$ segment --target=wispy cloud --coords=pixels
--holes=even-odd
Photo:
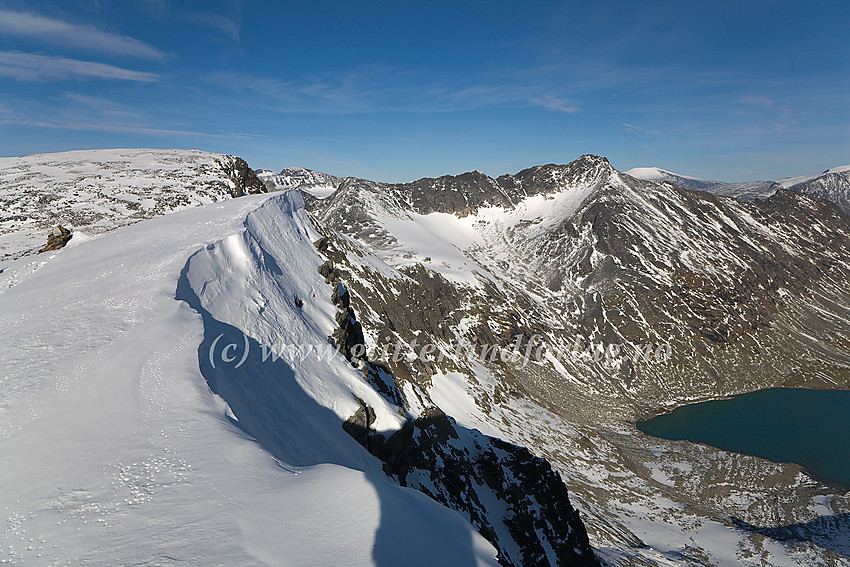
[[[579,103],[571,99],[551,94],[558,91],[553,86],[540,81],[529,82],[520,77],[494,77],[488,76],[468,77],[464,81],[436,78],[423,71],[373,67],[367,67],[347,71],[339,74],[297,78],[288,80],[239,72],[219,71],[207,74],[203,79],[206,84],[244,94],[243,103],[286,113],[342,114],[385,112],[415,112],[428,113],[451,112],[500,107],[543,107],[554,111],[572,114],[580,110]]]
[[[151,60],[161,61],[165,59],[164,53],[145,43],[132,37],[106,32],[89,25],[77,24],[30,13],[0,9],[0,34],[34,39],[49,44]]]
[[[238,19],[214,13],[206,12],[189,12],[182,15],[186,20],[200,26],[206,27],[220,33],[226,37],[238,43],[240,39],[240,23]]]
[[[30,126],[63,130],[82,131],[111,132],[160,136],[185,136],[209,138],[244,139],[253,139],[263,137],[255,134],[232,132],[209,132],[193,130],[176,129],[119,123],[113,123],[93,121],[66,121],[31,119],[0,116],[0,123]]]
[[[626,132],[632,134],[643,134],[652,136],[656,136],[661,135],[660,131],[648,129],[633,124],[625,123],[624,122],[623,126]]]
[[[163,19],[169,11],[169,5],[167,0],[137,0],[137,7],[147,14],[157,19]]]
[[[136,0],[137,7],[148,15],[160,21],[181,22],[186,22],[198,27],[205,28],[217,33],[222,37],[237,43],[240,41],[240,35],[242,24],[242,12],[239,0],[221,1],[216,2],[209,0],[203,3],[203,10],[195,10],[185,9],[184,2],[175,3],[164,0]]]
[[[46,101],[14,99],[8,107],[0,106],[0,124],[46,128],[58,130],[99,132],[141,135],[159,137],[192,137],[216,139],[254,139],[263,136],[256,134],[219,130],[209,130],[188,124],[182,115],[167,112],[160,108],[152,109],[144,104],[137,106],[106,96],[96,96],[74,92],[65,92]]]
[[[548,109],[569,114],[572,114],[579,111],[579,106],[573,101],[549,95],[543,97],[531,100],[530,102]]]
[[[771,108],[774,104],[773,100],[767,97],[763,96],[755,96],[747,95],[749,96],[744,96],[739,99],[738,98],[738,102],[749,105],[753,105],[760,106],[764,108]]]
[[[132,119],[140,119],[142,117],[135,109],[115,100],[99,96],[95,96],[72,92],[67,92],[53,99],[58,102],[66,104],[67,108],[66,112],[71,112],[77,116],[94,113],[108,117],[119,117],[125,120]]]
[[[152,73],[132,70],[101,63],[74,59],[13,51],[0,52],[0,75],[14,80],[35,82],[56,80],[77,79],[95,79],[124,80],[142,82],[155,82],[160,79],[159,75]]]
[[[695,106],[714,103],[709,93],[728,90],[737,98],[747,79],[719,71],[676,67],[630,67],[597,61],[579,61],[511,69],[491,69],[461,76],[437,75],[428,69],[401,69],[376,66],[350,69],[341,73],[280,78],[243,72],[219,71],[207,74],[202,81],[219,89],[241,93],[243,104],[289,113],[341,114],[383,112],[455,112],[492,108],[540,107],[569,115],[591,108],[615,108],[641,112],[694,112]],[[599,92],[628,92],[628,103],[613,96],[600,97]],[[669,97],[674,95],[682,102],[670,105]],[[658,131],[642,129],[641,134],[657,135]],[[765,100],[742,101],[763,106]]]
[[[762,128],[770,129],[773,133],[781,133],[786,131],[791,124],[796,125],[796,121],[792,119],[792,109],[776,103],[774,99],[763,96],[756,96],[748,95],[740,98],[735,102],[745,105],[745,109],[739,109],[735,111],[737,115],[747,117],[757,124],[760,124]]]
[[[386,81],[377,80],[376,72],[367,70],[342,74],[335,77],[315,78],[289,81],[276,78],[259,76],[248,73],[220,71],[207,74],[204,78],[205,83],[215,86],[217,90],[222,88],[256,98],[252,101],[254,105],[286,113],[304,113],[337,114],[399,110],[402,103],[404,88],[398,85],[388,86]],[[383,78],[384,72],[377,72]]]

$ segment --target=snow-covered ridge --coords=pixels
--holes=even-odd
[[[0,158],[0,261],[26,253],[43,246],[50,226],[59,224],[84,233],[97,234],[144,219],[191,207],[207,204],[259,190],[245,178],[252,175],[243,160],[234,156],[191,150],[110,149],[106,150],[85,150],[7,158]]]
[[[635,178],[646,180],[652,180],[656,181],[661,180],[666,180],[672,177],[674,177],[699,181],[707,181],[693,177],[670,172],[657,167],[637,167],[623,172]],[[707,182],[714,183],[709,181]]]
[[[844,165],[846,166],[841,166],[830,168],[818,174],[803,176],[784,178],[780,180],[776,182],[784,188],[788,188],[814,179],[821,176],[836,173],[850,172],[850,165]]]
[[[68,249],[8,263],[0,279],[0,449],[8,466],[0,467],[1,560],[17,564],[68,564],[113,565],[181,563],[203,565],[388,565],[408,556],[433,565],[496,565],[494,549],[458,515],[422,495],[389,482],[377,461],[342,430],[340,417],[358,406],[352,393],[374,406],[385,428],[397,427],[399,418],[340,355],[321,361],[317,356],[262,362],[260,354],[212,385],[228,397],[229,404],[208,389],[199,345],[210,346],[214,333],[236,331],[241,346],[243,327],[257,349],[259,340],[316,341],[332,323],[331,289],[315,272],[319,259],[310,240],[315,236],[296,193],[251,196],[191,209],[128,226]],[[251,429],[274,451],[274,457],[241,429]],[[248,398],[262,410],[248,415],[240,403]],[[303,308],[293,304],[294,292],[303,298]],[[189,304],[175,299],[175,286]]]
[[[285,345],[314,346],[316,353],[327,349],[329,337],[337,326],[335,320],[336,308],[331,301],[332,289],[319,274],[318,268],[323,262],[312,244],[321,237],[307,217],[302,196],[296,191],[287,191],[248,214],[244,232],[231,235],[197,252],[188,262],[186,272],[187,291],[197,296],[198,306],[217,321],[235,327],[260,343],[277,348]],[[375,430],[390,433],[399,429],[403,422],[399,415],[399,408],[391,406],[364,381],[361,374],[339,353],[324,358],[312,355],[301,357],[301,353],[282,348],[280,360],[292,367],[297,384],[319,404],[333,411],[340,423],[352,416],[360,406],[354,396],[363,400],[376,411]],[[316,445],[293,431],[287,442],[308,446]],[[263,373],[261,359],[258,365],[247,369],[245,375]],[[222,377],[231,382],[239,382],[230,372]],[[301,417],[305,423],[316,418],[306,415]],[[271,423],[270,427],[280,430],[280,424]],[[296,306],[296,298],[300,299],[301,307]],[[253,356],[248,362],[258,362]]]

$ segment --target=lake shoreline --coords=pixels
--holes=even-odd
[[[817,433],[812,424],[828,413],[820,409],[834,404],[837,416],[850,415],[850,412],[840,413],[839,407],[850,408],[850,390],[798,388],[768,388],[746,393],[695,401],[680,405],[668,411],[634,423],[635,428],[643,434],[656,438],[694,443],[733,453],[743,454],[779,464],[792,464],[799,467],[814,480],[843,493],[850,492],[850,451],[844,451],[844,460],[836,459],[836,453],[842,453],[833,431],[850,431],[848,427],[843,427],[845,420],[850,425],[850,418],[841,418],[831,431]],[[767,426],[753,420],[753,416],[766,416],[767,421],[777,420],[777,427],[762,438],[745,435]],[[816,457],[818,464],[812,467],[811,447],[819,447],[824,458]],[[776,439],[770,439],[772,433],[784,434],[791,444],[782,443],[780,449]],[[799,428],[791,427],[787,418],[797,415],[802,419]],[[727,424],[727,420],[736,418],[744,423],[744,427]],[[798,412],[811,411],[807,419]],[[796,396],[799,405],[792,404]]]

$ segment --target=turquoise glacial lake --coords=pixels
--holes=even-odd
[[[793,462],[802,466],[815,476],[850,486],[850,390],[767,389],[727,399],[696,403],[680,407],[671,412],[637,424],[642,432],[661,438],[697,442],[730,451],[758,456],[776,462]]]

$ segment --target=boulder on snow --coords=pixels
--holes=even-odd
[[[46,246],[39,250],[39,253],[50,251],[57,250],[65,246],[72,237],[72,232],[61,225],[57,225],[51,229],[48,235]]]

